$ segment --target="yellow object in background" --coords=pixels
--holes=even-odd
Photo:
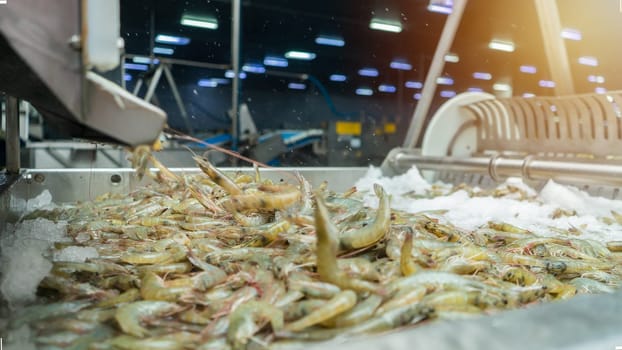
[[[387,134],[392,134],[396,132],[396,124],[394,123],[385,123],[384,126],[384,133]]]
[[[336,133],[339,135],[361,135],[361,133],[362,127],[360,122],[338,121],[336,123]]]

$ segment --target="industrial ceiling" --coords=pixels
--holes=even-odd
[[[241,63],[246,64],[247,76],[243,83],[243,89],[312,90],[307,82],[266,75],[262,70],[309,74],[317,78],[330,93],[363,99],[376,99],[414,105],[448,14],[433,11],[428,0],[289,1],[285,0],[242,0],[242,42]],[[554,90],[546,60],[534,2],[527,0],[469,0],[451,51],[456,55],[447,59],[443,76],[450,78],[437,88],[437,103],[466,90],[501,91],[509,87],[513,96],[552,95]],[[149,56],[150,41],[161,34],[191,39],[186,45],[155,43],[160,56],[204,62],[229,64],[231,48],[231,2],[224,0],[123,0],[122,5],[122,29],[128,53]],[[565,42],[576,92],[580,93],[618,89],[622,86],[622,79],[616,59],[622,56],[622,14],[617,0],[558,0],[561,24],[565,31],[559,34]],[[226,83],[224,71],[211,71],[198,75],[197,80],[207,77],[219,79],[201,85],[216,88]],[[212,21],[212,29],[182,25],[181,21],[184,16]],[[372,19],[400,25],[399,32],[370,29]],[[311,60],[285,59],[286,54],[293,50],[314,54]],[[511,52],[492,49],[488,46],[494,40],[512,44]],[[323,44],[318,37],[327,38],[329,45]],[[440,1],[450,7],[452,1]],[[265,59],[276,58],[276,63]]]

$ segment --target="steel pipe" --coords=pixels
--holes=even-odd
[[[622,163],[600,162],[587,160],[551,159],[541,159],[531,156],[523,158],[505,158],[501,156],[494,156],[490,157],[482,156],[464,158],[452,157],[436,157],[413,154],[404,152],[395,154],[390,164],[393,168],[404,171],[415,165],[421,170],[449,171],[475,173],[487,175],[497,182],[509,177],[521,177],[526,180],[545,180],[552,179],[558,181],[579,183],[602,184],[617,186],[622,186]]]

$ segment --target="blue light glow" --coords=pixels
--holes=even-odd
[[[337,82],[345,82],[347,79],[346,75],[340,74],[333,74],[329,77],[330,81]]]
[[[379,75],[378,69],[367,67],[359,70],[358,73],[360,76],[373,77],[378,77]]]
[[[176,36],[160,34],[156,36],[155,41],[159,43],[169,44],[176,45],[186,45],[190,43],[190,39],[186,37],[180,37]]]
[[[405,83],[405,87],[408,88],[415,89],[419,89],[423,87],[423,85],[421,82],[417,81],[406,81]]]
[[[321,35],[317,37],[316,36],[315,42],[316,44],[321,45],[334,46],[338,47],[342,47],[346,44],[343,38],[336,36],[329,36]]]
[[[378,91],[386,93],[395,93],[397,89],[396,90],[396,86],[387,84],[382,84],[378,87]]]
[[[266,56],[263,61],[264,66],[283,67],[287,67],[288,65],[288,60],[284,58],[275,56]]]
[[[260,74],[265,73],[266,70],[264,66],[260,64],[250,63],[246,63],[248,64],[243,65],[242,70],[246,72],[251,73]]]
[[[306,85],[303,83],[299,83],[291,82],[288,84],[288,88],[294,90],[304,90],[306,89]]]
[[[124,69],[128,70],[147,71],[149,67],[148,66],[143,64],[129,63],[124,63]]]
[[[402,60],[395,60],[390,63],[390,68],[400,70],[412,70],[412,65]]]
[[[357,88],[355,92],[357,95],[366,96],[372,96],[373,94],[373,90],[369,88]]]

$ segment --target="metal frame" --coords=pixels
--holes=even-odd
[[[434,54],[421,94],[421,98],[417,104],[403,144],[403,148],[414,148],[419,142],[424,122],[427,118],[437,85],[436,80],[442,72],[445,64],[444,57],[451,47],[468,0],[455,0],[452,13],[448,17]],[[561,26],[557,4],[555,0],[534,0],[543,39],[548,66],[551,72],[553,80],[557,83],[555,90],[557,96],[575,93],[565,43],[560,36]]]

